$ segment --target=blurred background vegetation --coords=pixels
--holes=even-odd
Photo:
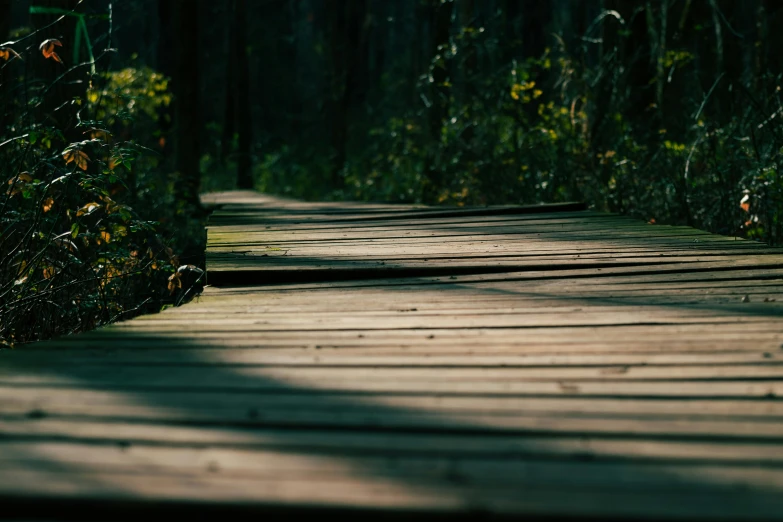
[[[655,223],[686,224],[707,230],[780,244],[783,240],[783,138],[781,94],[783,67],[783,2],[776,0],[279,0],[0,0],[0,77],[0,172],[8,187],[2,199],[0,250],[0,339],[9,344],[74,331],[186,300],[200,273],[204,212],[197,195],[204,191],[251,188],[292,197],[458,205],[519,204],[581,200],[597,210],[627,213]]]

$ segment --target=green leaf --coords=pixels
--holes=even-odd
[[[76,238],[79,232],[79,225],[76,223],[74,223],[71,228],[71,234],[72,238]]]

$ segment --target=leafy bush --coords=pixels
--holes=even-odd
[[[405,94],[406,85],[376,93],[380,103],[395,107],[392,116],[363,127],[359,118],[343,173],[346,184],[329,193],[331,198],[461,205],[513,204],[582,200],[598,210],[625,213],[659,223],[685,224],[724,234],[736,234],[773,243],[783,242],[783,185],[780,178],[783,137],[781,130],[780,75],[758,70],[753,93],[739,79],[707,78],[707,86],[697,59],[681,41],[668,42],[665,51],[636,52],[629,22],[614,11],[602,12],[584,38],[570,43],[560,40],[541,56],[491,65],[498,55],[498,39],[480,27],[464,27],[452,33],[447,43],[441,46],[416,86],[417,105],[393,102]],[[312,179],[328,186],[328,159],[309,143],[269,153],[257,174],[265,191],[312,197]],[[639,79],[651,60],[656,73]],[[604,40],[593,37],[603,30]],[[595,47],[603,41],[602,53]]]
[[[76,122],[59,127],[49,122],[59,120],[41,115],[40,108],[65,73],[44,89],[25,72],[16,74],[12,87],[25,94],[4,101],[3,112],[13,118],[0,130],[4,137],[0,142],[0,175],[7,186],[0,198],[0,344],[9,345],[85,330],[142,312],[157,311],[164,303],[179,303],[196,291],[189,283],[201,273],[198,268],[181,263],[174,251],[194,244],[203,246],[203,227],[177,199],[174,187],[177,181],[162,168],[164,156],[158,151],[165,146],[165,136],[157,130],[160,114],[170,102],[166,79],[150,69],[129,69],[90,75],[87,91],[72,91],[55,110],[73,110]],[[0,54],[9,70],[20,61],[58,60],[59,41],[27,52]]]

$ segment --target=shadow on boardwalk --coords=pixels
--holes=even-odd
[[[771,520],[783,518],[783,410],[779,347],[783,337],[780,303],[763,303],[763,295],[781,297],[783,269],[775,256],[719,266],[597,257],[577,270],[526,250],[525,238],[553,245],[579,240],[581,256],[612,253],[611,226],[573,235],[550,228],[544,233],[509,234],[479,224],[462,234],[435,222],[428,225],[433,249],[450,240],[479,236],[519,247],[520,263],[488,268],[487,261],[505,256],[472,254],[475,266],[412,267],[404,258],[383,254],[393,267],[373,268],[379,257],[359,254],[350,261],[331,254],[330,241],[307,243],[324,251],[276,259],[225,250],[215,257],[235,267],[234,284],[270,283],[262,287],[213,289],[198,304],[0,356],[0,519],[137,520],[142,517],[281,519],[299,515],[363,519],[622,519]],[[216,221],[220,226],[291,223],[305,218],[342,220],[373,222],[390,207],[340,212],[340,205],[294,205],[273,215],[251,216],[259,196],[249,195],[247,213]],[[728,241],[686,247],[697,232],[622,239],[628,251],[657,245],[714,258]],[[362,322],[367,308],[387,314],[372,324]],[[747,243],[733,252],[763,252],[764,247]],[[278,267],[249,277],[260,261]],[[407,235],[403,232],[383,240],[392,247]],[[476,307],[472,319],[454,309]],[[426,311],[419,301],[425,293],[432,299]],[[329,324],[336,313],[345,313],[344,322]]]
[[[295,367],[277,364],[228,364],[204,355],[221,334],[201,326],[199,336],[153,335],[128,328],[102,330],[63,342],[72,349],[62,357],[44,349],[2,355],[1,395],[9,399],[4,410],[0,457],[18,471],[30,470],[47,477],[42,492],[8,493],[1,497],[5,517],[127,520],[162,514],[193,517],[220,516],[244,518],[331,514],[347,518],[398,516],[428,520],[454,512],[464,519],[494,518],[506,514],[577,519],[633,516],[772,519],[783,513],[783,469],[780,407],[765,416],[686,409],[679,413],[660,408],[666,401],[745,402],[748,406],[779,403],[762,392],[720,394],[726,380],[711,379],[713,394],[652,396],[639,393],[577,393],[573,409],[562,405],[564,393],[464,391],[464,386],[429,393],[416,387],[368,388],[297,383]],[[327,487],[332,480],[345,483],[331,498],[302,492],[293,501],[267,494],[300,480],[308,487]],[[126,472],[107,473],[96,460],[79,456],[101,451],[134,457]],[[162,495],[139,494],[138,481],[158,472],[169,480],[169,488],[180,495]],[[302,469],[292,475],[284,458],[279,470],[262,464],[272,454],[306,459]],[[161,451],[186,452],[187,464],[148,461]],[[452,410],[436,402],[463,397],[478,400],[472,410]],[[771,319],[780,315],[756,308],[732,306],[732,313]],[[779,380],[736,377],[736,382],[760,389]],[[214,487],[221,491],[238,484],[235,494],[216,499],[200,495]],[[42,400],[17,399],[29,409],[13,412],[14,392],[29,398],[31,390]],[[176,361],[144,359],[163,349],[176,351]],[[518,411],[491,408],[499,399],[515,399]],[[60,494],[50,485],[63,483],[77,488],[79,495]],[[486,289],[485,293],[531,297],[532,292]],[[601,404],[627,402],[633,407],[601,411]],[[745,423],[773,428],[756,433],[740,427]],[[258,346],[276,344],[256,331]],[[688,379],[661,379],[675,388]],[[588,302],[575,297],[567,303],[582,306]],[[506,421],[517,416],[526,419],[521,425]],[[586,401],[596,401],[594,408],[579,408]],[[724,428],[710,434],[709,422]],[[454,292],[464,286],[456,282],[449,285]],[[666,432],[666,426],[685,428]],[[58,403],[47,397],[64,396]]]

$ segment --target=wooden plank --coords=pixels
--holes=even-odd
[[[95,366],[59,373],[41,374],[40,371],[21,370],[11,373],[6,370],[0,377],[0,385],[7,386],[79,388],[87,383],[94,387],[116,390],[219,390],[226,393],[252,390],[285,393],[297,393],[301,390],[366,393],[448,394],[457,395],[566,395],[630,397],[713,398],[762,398],[774,400],[783,395],[783,382],[777,377],[757,379],[740,376],[730,379],[701,379],[695,380],[655,379],[644,380],[616,379],[610,374],[597,378],[506,380],[468,379],[446,376],[438,380],[391,377],[358,380],[354,382],[346,380],[364,372],[324,372],[320,375],[306,376],[296,372],[287,373],[276,369],[252,369],[238,368],[226,373],[195,368],[181,368],[172,379],[172,369],[136,368],[124,368],[108,376],[105,367]]]
[[[206,472],[144,473],[128,466],[109,470],[102,466],[67,474],[51,469],[10,468],[0,479],[0,489],[7,494],[36,490],[40,498],[134,499],[138,502],[163,501],[178,506],[177,513],[202,513],[217,502],[226,510],[243,508],[240,512],[260,516],[268,512],[318,513],[327,514],[338,508],[350,508],[347,517],[356,516],[356,509],[367,509],[359,516],[396,515],[404,518],[480,512],[494,514],[539,516],[543,513],[558,517],[625,518],[643,513],[648,517],[660,518],[693,519],[704,517],[713,520],[770,520],[781,511],[781,498],[777,489],[761,486],[768,478],[758,472],[744,481],[735,479],[733,486],[722,484],[717,476],[710,480],[716,485],[695,489],[681,487],[688,482],[681,469],[661,468],[661,475],[677,477],[668,488],[661,489],[649,484],[647,488],[615,490],[597,485],[582,490],[569,486],[569,502],[562,502],[562,488],[531,483],[520,484],[516,479],[482,488],[482,475],[441,472],[432,485],[425,488],[420,477],[400,473],[372,478],[331,472],[328,478],[305,472],[292,476],[285,474],[265,479]],[[619,470],[615,468],[603,470],[618,483],[626,483],[639,473],[635,466]],[[572,470],[561,466],[546,475],[549,484]],[[519,469],[543,476],[540,465],[519,465]],[[728,483],[736,474],[728,471],[718,477]],[[707,469],[693,469],[690,476],[709,475]],[[27,513],[36,513],[36,509],[23,504]]]
[[[38,420],[47,416],[76,415],[95,417],[119,417],[134,411],[164,419],[175,410],[185,415],[192,411],[200,415],[211,410],[225,413],[224,420],[236,415],[232,420],[252,420],[251,409],[261,414],[268,409],[283,410],[297,408],[343,411],[375,409],[388,409],[401,413],[409,410],[444,415],[451,413],[520,414],[588,415],[594,418],[624,417],[629,418],[686,418],[690,415],[702,420],[722,419],[779,421],[783,414],[781,401],[765,398],[758,400],[693,398],[689,400],[675,401],[660,398],[584,397],[577,395],[537,396],[486,396],[391,393],[366,394],[355,396],[345,392],[322,393],[317,391],[285,394],[236,391],[227,396],[207,390],[171,391],[166,392],[137,390],[130,394],[90,387],[59,388],[58,394],[51,393],[53,388],[1,386],[8,399],[0,405],[4,414],[23,414],[30,420]],[[44,415],[26,415],[39,409]],[[94,407],[106,408],[103,413],[90,409]],[[166,408],[156,408],[156,401],[164,404]]]
[[[731,462],[762,467],[779,467],[783,458],[783,445],[774,443],[760,444],[752,442],[732,441],[728,442],[679,439],[606,438],[549,434],[545,437],[494,433],[486,436],[478,433],[464,434],[414,433],[401,432],[334,430],[328,431],[212,425],[181,425],[161,423],[148,416],[151,422],[103,420],[97,417],[69,419],[60,415],[56,418],[37,419],[33,421],[0,421],[0,433],[4,442],[24,442],[34,450],[35,441],[69,441],[79,443],[124,447],[153,446],[161,447],[274,449],[290,453],[298,451],[310,452],[317,451],[326,454],[398,454],[448,457],[525,458],[539,455],[545,458],[569,458],[575,460],[616,460],[688,462],[712,463]],[[225,404],[224,420],[231,418],[231,407]],[[152,410],[152,416],[163,417],[158,410]]]
[[[182,506],[222,505],[291,513],[302,507],[458,514],[477,509],[493,514],[630,518],[778,519],[783,509],[783,251],[749,241],[720,237],[684,227],[657,226],[568,207],[437,209],[337,203],[311,204],[240,191],[207,198],[220,208],[210,221],[208,257],[210,276],[226,274],[237,287],[210,287],[190,305],[92,332],[0,354],[0,503],[21,506],[32,495],[58,502],[73,500],[86,513],[99,502],[131,501],[145,507],[164,500]]]
[[[191,348],[193,362],[183,361],[183,349],[171,349],[162,341],[155,349],[135,350],[100,349],[75,351],[58,349],[29,350],[14,357],[15,364],[79,365],[99,363],[103,365],[158,364],[199,364],[293,366],[383,366],[406,367],[412,366],[443,367],[546,367],[569,366],[627,366],[666,367],[678,365],[743,365],[765,363],[783,364],[783,352],[758,350],[746,351],[695,352],[633,353],[622,349],[603,353],[569,354],[559,352],[551,355],[512,353],[494,353],[484,349],[450,349],[450,353],[442,353],[427,346],[417,346],[407,350],[396,347],[392,350],[363,349],[327,350],[304,350],[244,349],[231,346]]]
[[[437,455],[397,456],[392,463],[382,456],[364,455],[294,454],[270,451],[214,448],[208,449],[144,446],[132,446],[127,448],[69,443],[45,442],[34,445],[22,442],[7,442],[0,445],[0,462],[12,469],[37,460],[42,468],[70,467],[82,472],[93,473],[101,468],[116,473],[124,468],[131,474],[178,475],[192,473],[215,473],[223,477],[243,478],[250,481],[288,480],[296,476],[300,480],[308,475],[319,480],[361,478],[366,470],[373,470],[375,476],[364,480],[384,479],[402,475],[415,483],[417,478],[427,481],[448,481],[448,473],[458,471],[463,475],[466,483],[480,483],[486,486],[502,486],[504,481],[513,482],[517,487],[532,486],[571,487],[582,489],[598,486],[609,486],[621,479],[627,480],[622,489],[630,491],[647,488],[674,489],[688,487],[695,492],[701,489],[721,491],[735,489],[738,481],[748,487],[764,484],[771,490],[783,491],[783,470],[773,468],[752,468],[728,465],[714,471],[715,475],[697,485],[693,479],[703,473],[707,474],[710,467],[692,463],[687,467],[668,463],[652,466],[646,472],[633,464],[607,461],[585,462],[514,459],[448,459]],[[46,467],[39,454],[47,455],[55,463]]]

